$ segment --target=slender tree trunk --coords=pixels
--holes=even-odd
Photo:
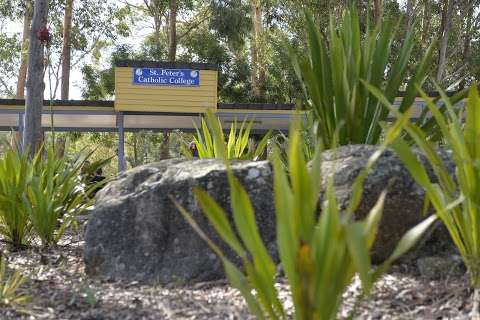
[[[29,148],[31,157],[36,153],[41,143],[42,138],[41,117],[43,105],[44,90],[45,86],[44,81],[44,45],[37,37],[37,33],[42,27],[46,26],[48,18],[48,0],[36,0],[35,2],[32,26],[30,34],[28,63],[27,92],[25,111],[25,119],[24,146]]]
[[[169,147],[170,134],[166,131],[163,133],[164,139],[160,148],[160,159],[162,160],[170,158]]]
[[[472,34],[472,27],[474,8],[474,4],[470,1],[466,1],[467,5],[467,10],[465,26],[464,33],[464,42],[463,46],[462,59],[464,63],[469,63],[466,61],[468,61],[470,57],[470,53]],[[460,82],[459,87],[460,89],[464,89],[466,84],[465,79],[464,79]]]
[[[177,44],[177,34],[176,30],[177,16],[177,11],[178,9],[177,4],[177,0],[170,0],[169,24],[169,61],[173,62],[176,60]]]
[[[67,0],[66,3],[65,13],[64,20],[63,41],[62,56],[62,71],[61,94],[61,100],[68,100],[69,98],[70,75],[71,63],[71,38],[72,20],[74,0]]]
[[[255,28],[256,12],[256,6],[252,0],[251,6],[252,22],[253,29],[252,27],[251,54],[251,84],[254,97],[256,98],[260,96],[260,92],[258,84],[258,55],[257,40],[257,36]]]
[[[258,37],[257,36],[258,49],[257,51],[258,55],[257,64],[258,62],[259,71],[258,80],[260,88],[260,98],[264,99],[265,95],[266,76],[266,72],[264,56],[264,39],[263,16],[263,11],[260,3],[257,7],[256,22],[257,33]]]
[[[23,99],[25,96],[25,85],[27,73],[28,65],[28,53],[30,30],[33,14],[33,5],[32,0],[25,0],[25,9],[23,27],[23,31],[21,51],[21,62],[17,84],[16,98]]]
[[[138,154],[138,140],[137,142],[138,134],[140,133],[133,133],[133,167],[137,167],[139,165]]]
[[[67,139],[66,135],[60,135],[62,136],[58,136],[55,143],[55,151],[58,158],[63,158],[65,154],[66,145],[66,141]]]
[[[442,20],[440,34],[440,44],[439,53],[438,68],[436,78],[436,82],[441,82],[443,77],[446,65],[447,55],[447,49],[452,16],[454,4],[454,0],[443,0]]]
[[[374,15],[375,21],[377,25],[381,23],[382,18],[383,14],[383,1],[381,0],[374,0]]]
[[[263,27],[262,14],[263,16],[262,8],[258,0],[252,0],[251,3],[252,25],[253,26],[252,31],[251,58],[252,67],[251,78],[253,95],[257,101],[263,99],[264,95],[266,74],[265,70],[262,51]]]
[[[421,34],[422,43],[426,43],[428,41],[430,26],[430,21],[431,21],[429,13],[430,13],[430,7],[429,0],[423,0],[423,8],[422,27],[422,36]]]
[[[414,12],[415,0],[407,0],[406,22],[407,23],[406,28],[406,33],[410,32],[413,26],[414,16]]]
[[[161,17],[156,15],[154,17],[155,38],[154,40],[155,42],[157,53],[156,51],[157,59],[161,59],[162,46],[161,45]]]

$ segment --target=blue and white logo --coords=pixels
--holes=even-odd
[[[180,69],[147,68],[138,68],[134,69],[133,76],[133,84],[138,85],[170,86],[178,86],[183,87],[200,86],[200,74],[198,70]]]

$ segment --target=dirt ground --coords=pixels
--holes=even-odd
[[[245,304],[238,292],[223,281],[207,283],[200,283],[187,287],[144,286],[137,283],[124,283],[102,282],[89,278],[85,275],[82,259],[83,240],[81,233],[66,237],[56,248],[45,251],[35,247],[18,252],[9,252],[5,244],[0,242],[0,249],[7,254],[10,268],[19,268],[29,279],[21,288],[32,299],[25,305],[13,307],[0,306],[0,319],[83,319],[87,320],[122,319],[251,319]],[[466,319],[470,305],[470,293],[466,276],[455,276],[433,281],[424,279],[420,276],[414,265],[402,264],[393,267],[377,284],[370,297],[358,303],[353,314],[353,319]],[[357,278],[345,293],[342,309],[339,314],[339,318],[347,318],[353,310],[359,293],[360,285]],[[278,287],[282,299],[287,309],[291,311],[291,302],[288,298],[288,285],[279,282]]]

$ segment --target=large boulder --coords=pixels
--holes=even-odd
[[[87,274],[105,279],[135,281],[154,283],[184,283],[192,281],[206,281],[223,277],[223,269],[219,260],[187,223],[175,207],[170,197],[174,198],[189,211],[207,235],[229,253],[230,257],[236,257],[226,247],[216,234],[199,208],[193,196],[192,187],[200,186],[208,191],[225,210],[230,211],[230,201],[229,190],[225,167],[220,160],[204,160],[184,161],[177,158],[139,167],[125,173],[105,187],[97,196],[97,204],[87,225],[86,232],[84,257]],[[243,161],[231,163],[233,172],[246,189],[251,199],[255,210],[260,231],[269,251],[275,253],[275,229],[274,208],[272,196],[272,172],[269,162],[256,162]]]
[[[224,276],[221,262],[185,221],[172,202],[171,196],[185,207],[209,237],[221,247],[234,262],[240,262],[218,237],[197,205],[192,192],[193,186],[202,186],[230,214],[230,203],[229,190],[225,167],[220,160],[203,160],[185,161],[178,158],[136,168],[125,173],[98,193],[96,206],[87,225],[85,251],[86,272],[90,275],[113,280],[134,280],[151,283],[182,283],[213,280]],[[376,163],[365,182],[362,201],[355,214],[360,219],[365,217],[374,205],[383,190],[388,189],[382,218],[372,252],[374,261],[379,262],[388,257],[404,233],[423,219],[424,190],[416,184],[400,160],[393,151],[387,149]],[[276,257],[275,224],[271,165],[267,162],[238,161],[231,164],[233,172],[247,190],[255,210],[260,232],[271,255]],[[378,147],[362,145],[343,146],[334,151],[326,151],[323,155],[322,172],[324,185],[328,178],[334,176],[336,193],[341,209],[345,209],[349,204],[354,181]],[[424,251],[427,256],[438,255],[438,249],[452,246],[445,229],[440,228],[427,242],[429,249]],[[451,173],[455,170],[448,153],[439,150]],[[427,164],[424,156],[417,152],[417,156],[423,163]],[[428,169],[429,174],[433,177],[432,170]]]
[[[404,233],[425,218],[423,212],[425,192],[413,179],[410,174],[393,150],[386,150],[374,165],[364,184],[362,201],[354,215],[359,219],[366,217],[370,210],[374,206],[383,190],[387,190],[383,213],[376,239],[372,249],[373,259],[376,263],[382,261],[389,256]],[[350,201],[353,183],[359,174],[365,167],[372,154],[378,150],[378,146],[362,145],[349,145],[333,150],[324,152],[322,165],[323,179],[322,183],[325,185],[330,177],[334,176],[335,192],[341,208],[346,209]],[[449,171],[454,172],[454,166],[447,151],[438,150]],[[418,158],[426,167],[431,179],[436,179],[424,156],[419,152],[415,151]],[[445,233],[443,228],[441,234]]]

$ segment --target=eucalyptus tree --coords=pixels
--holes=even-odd
[[[21,55],[21,62],[19,70],[16,92],[16,97],[22,99],[20,98],[24,98],[26,78],[28,65],[28,53],[29,33],[33,16],[33,0],[25,0],[25,4],[23,16],[23,30],[22,34]]]
[[[43,107],[44,81],[44,54],[45,44],[48,45],[49,37],[47,26],[49,5],[48,0],[35,0],[34,12],[30,34],[28,63],[27,90],[27,97],[25,107],[25,128],[23,140],[23,145],[29,149],[32,159],[41,144],[41,115]]]
[[[71,44],[72,22],[73,14],[74,0],[66,0],[65,7],[65,11],[63,27],[63,35],[62,60],[61,95],[61,100],[67,100],[69,97],[70,80],[71,58]]]

